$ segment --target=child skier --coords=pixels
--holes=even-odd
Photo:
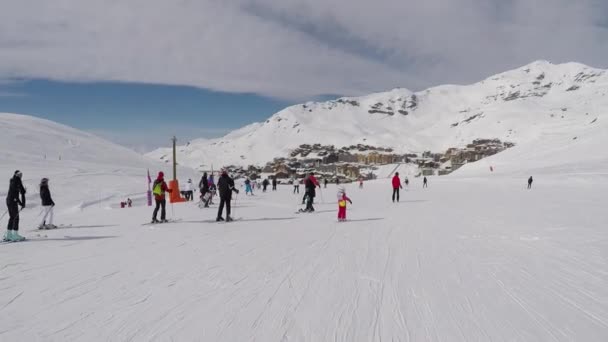
[[[247,178],[244,183],[245,185],[245,195],[251,194],[252,196],[253,194],[253,189],[252,191],[251,181]]]
[[[48,183],[49,179],[47,178],[42,178],[40,185],[40,196],[42,204],[44,215],[41,224],[39,225],[39,229],[51,229],[58,228],[53,224],[53,220],[54,212],[53,214],[55,204],[51,196]],[[48,219],[48,225],[47,222],[47,217]]]
[[[346,208],[347,208],[346,204],[347,200],[352,205],[352,201],[346,196],[344,187],[339,187],[338,194],[337,192],[338,204],[338,222],[342,222],[346,221]]]

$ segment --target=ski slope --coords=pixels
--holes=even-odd
[[[23,213],[22,233],[30,239],[24,243],[0,244],[0,281],[0,340],[7,341],[190,341],[605,341],[608,336],[608,241],[606,201],[608,178],[602,175],[578,176],[577,181],[564,181],[560,176],[537,174],[533,191],[525,190],[525,178],[496,177],[489,173],[472,177],[430,177],[429,189],[421,189],[421,180],[413,177],[399,204],[390,203],[390,183],[387,179],[366,183],[363,190],[347,185],[347,193],[355,203],[348,208],[349,223],[336,223],[335,187],[331,186],[319,194],[316,214],[294,214],[302,195],[293,195],[291,186],[279,186],[278,192],[258,193],[253,197],[237,196],[234,216],[240,220],[227,224],[214,222],[216,207],[201,210],[191,202],[168,207],[169,216],[183,219],[178,223],[142,227],[151,217],[151,208],[111,209],[94,207],[56,217],[74,227],[40,232],[31,230],[36,223],[34,213]]]
[[[46,177],[50,179],[50,186],[53,197],[57,204],[56,211],[61,212],[79,211],[91,206],[108,207],[117,206],[129,197],[134,201],[142,203],[146,201],[147,180],[147,169],[154,178],[157,171],[165,171],[168,179],[170,175],[170,165],[151,160],[131,150],[82,131],[47,120],[25,115],[0,113],[0,145],[2,149],[0,156],[0,176],[3,181],[0,185],[0,197],[4,198],[8,189],[9,180],[16,169],[22,171],[24,185],[27,189],[27,206],[25,213],[31,211],[40,212],[38,186],[41,178]],[[177,174],[185,179],[194,177],[195,173],[189,168],[180,168]]]

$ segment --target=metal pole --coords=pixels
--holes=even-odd
[[[176,164],[177,166],[176,159],[176,142],[177,140],[175,136],[174,135],[172,139],[173,151],[173,180],[175,180],[177,179],[176,174]]]

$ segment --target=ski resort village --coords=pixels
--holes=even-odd
[[[608,51],[604,2],[582,1],[425,2],[401,1],[156,1],[27,1],[3,2],[0,15],[0,195],[5,200],[0,215],[0,342],[59,341],[206,341],[213,342],[362,341],[608,342]]]

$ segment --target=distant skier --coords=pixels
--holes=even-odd
[[[186,184],[186,192],[185,196],[187,201],[193,201],[194,187],[191,179],[188,179],[187,183]]]
[[[397,203],[400,199],[399,194],[400,189],[404,188],[402,187],[398,172],[397,171],[392,179],[392,185],[393,189],[392,200],[394,203],[396,199]]]
[[[359,188],[362,189],[363,187],[363,178],[359,178]]]
[[[344,187],[340,186],[342,187],[339,187],[337,196],[338,198],[338,222],[342,222],[346,221],[346,211],[347,207],[346,202],[352,203],[351,199],[347,197],[345,191]]]
[[[265,179],[264,179],[262,183],[263,191],[264,192],[268,191],[267,190],[267,188],[270,183],[267,178]]]
[[[306,192],[305,190],[306,207],[304,211],[307,212],[314,212],[314,206],[313,208],[314,199],[316,195],[316,189],[317,185],[320,189],[320,185],[314,176],[314,172],[311,172],[305,181],[305,186]]]
[[[245,195],[251,194],[252,195],[253,195],[252,184],[251,186],[251,181],[247,178],[244,183],[245,185]]]
[[[405,182],[406,187],[409,187],[409,181],[408,177],[405,177],[404,184]]]
[[[18,170],[16,170],[13,177],[11,178],[6,200],[9,216],[7,231],[4,237],[4,241],[13,241],[13,242],[26,240],[24,239],[26,238],[18,234],[19,224],[19,206],[23,209],[26,204],[26,200],[25,195],[26,191],[22,183],[22,173]]]
[[[130,208],[132,207],[132,201],[129,197],[127,200],[127,207]]]
[[[40,196],[42,204],[44,215],[41,223],[38,228],[41,229],[52,229],[57,227],[53,224],[54,208],[55,204],[52,199],[48,183],[49,179],[47,178],[42,178],[40,185]]]
[[[299,194],[299,189],[300,183],[298,179],[294,178],[292,178],[292,180],[294,188],[293,193],[296,194],[296,193]]]
[[[533,178],[531,175],[528,179],[528,189],[531,189],[532,188]]]
[[[222,216],[224,206],[226,206],[226,217],[225,221],[229,222],[233,220],[230,216],[231,212],[231,206],[232,192],[240,193],[235,187],[234,180],[228,176],[227,171],[223,171],[218,182],[218,188],[220,196],[220,201],[219,208],[216,220],[217,222],[224,221],[224,219]]]
[[[424,177],[423,180],[423,188],[427,188],[428,186],[428,181],[426,177]]]
[[[200,197],[202,202],[204,203],[204,207],[208,207],[210,194],[208,196],[209,190],[209,185],[208,176],[206,172],[205,171],[199,183],[199,188],[201,193]]]
[[[340,185],[340,181],[338,177],[336,177],[336,185]]]
[[[328,183],[328,179],[326,177],[324,180],[324,188],[327,188]]]
[[[158,173],[157,179],[154,181],[153,188],[153,192],[155,199],[155,203],[156,205],[153,214],[152,223],[167,222],[166,217],[166,204],[165,193],[174,191],[168,188],[166,183],[164,179],[164,174],[162,171]],[[157,220],[157,216],[159,208],[161,209],[161,220],[159,221]]]
[[[276,191],[277,189],[277,181],[276,174],[272,179],[272,191]]]

